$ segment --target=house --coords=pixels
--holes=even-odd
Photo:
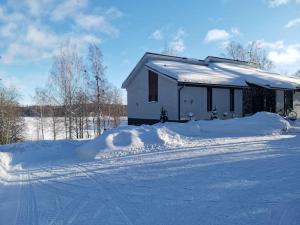
[[[248,62],[209,56],[203,60],[165,55],[146,52],[121,86],[127,90],[128,118],[128,124],[140,125],[141,124],[152,124],[159,121],[162,108],[166,110],[169,121],[186,121],[191,118],[199,120],[202,119],[209,119],[216,114],[218,118],[223,119],[250,115],[260,111],[265,111],[283,114],[287,113],[289,109],[294,109],[300,117],[300,79],[296,77],[287,76],[269,72],[258,69],[255,65]]]

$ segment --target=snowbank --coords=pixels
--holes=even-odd
[[[0,146],[0,177],[4,177],[10,171],[15,170],[19,170],[25,167],[28,168],[37,166],[42,164],[44,165],[48,164],[55,165],[53,164],[69,161],[75,161],[74,153],[74,149],[87,141],[73,141],[61,140],[59,141],[43,141],[27,142],[15,144],[7,145]]]
[[[277,114],[268,113],[262,112],[264,113],[258,113],[252,116],[248,117],[225,120],[201,121],[193,121],[186,123],[169,123],[152,125],[135,126],[126,126],[107,131],[99,137],[84,144],[75,150],[80,158],[87,159],[97,158],[98,154],[103,152],[122,151],[135,151],[141,149],[168,148],[188,146],[194,142],[198,142],[204,139],[212,138],[231,137],[270,135],[279,134],[285,131],[290,127],[289,123]]]
[[[2,178],[3,179],[7,179],[8,175],[8,171],[10,170],[10,166],[12,159],[12,155],[10,153],[4,152],[0,152],[0,182]]]
[[[32,168],[44,165],[55,165],[59,164],[80,162],[82,160],[92,160],[96,158],[105,157],[105,155],[114,156],[128,154],[132,154],[136,152],[146,152],[181,147],[185,148],[202,146],[208,143],[208,141],[216,141],[216,138],[242,137],[279,134],[288,129],[290,125],[288,122],[278,115],[269,113],[258,113],[250,117],[238,118],[227,120],[201,121],[193,121],[186,123],[169,123],[152,125],[134,126],[125,126],[109,130],[99,137],[93,140],[75,141],[68,140],[27,142],[16,144],[0,146],[0,178],[7,177],[8,172],[19,170],[25,168]]]

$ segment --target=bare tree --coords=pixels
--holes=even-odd
[[[267,58],[266,51],[261,47],[259,42],[255,41],[251,42],[245,46],[241,44],[236,42],[232,42],[227,46],[225,56],[234,59],[234,60],[247,61],[251,63],[255,64],[261,69],[267,70],[271,70],[273,67],[273,62]]]
[[[44,89],[40,88],[36,88],[35,91],[34,102],[35,100],[36,106],[36,111],[38,116],[37,123],[37,128],[36,126],[37,132],[37,138],[39,141],[40,137],[40,132],[41,134],[41,139],[43,140],[45,139],[44,130],[44,122],[45,124],[44,117],[44,108],[47,102],[47,97],[46,92]]]
[[[64,118],[66,138],[72,139],[75,133],[76,125],[76,108],[75,101],[76,103],[76,94],[79,91],[83,81],[84,75],[84,69],[82,57],[79,56],[76,49],[76,46],[70,45],[69,43],[62,47],[59,54],[54,58],[54,62],[52,68],[50,78],[51,85],[53,88],[53,90],[57,92],[56,96],[61,105],[63,105],[64,109]]]
[[[21,141],[23,140],[23,135],[24,121],[20,115],[20,109],[18,101],[17,101],[19,96],[16,89],[14,88],[6,88],[0,84],[0,144],[8,144]]]
[[[59,119],[63,118],[65,137],[67,139],[77,138],[78,139],[92,136],[90,130],[94,127],[94,135],[100,135],[103,129],[119,126],[120,120],[120,116],[124,112],[121,105],[122,99],[120,90],[109,84],[105,76],[105,68],[103,64],[103,56],[99,47],[93,44],[89,45],[88,58],[86,64],[81,56],[77,52],[76,47],[68,43],[61,47],[59,54],[55,56],[50,73],[49,80],[45,88],[37,89],[35,98],[36,102],[36,110],[40,123],[38,124],[42,134],[42,138],[45,138],[44,132],[45,128],[45,116],[47,116],[47,123],[52,125],[53,139],[57,139],[57,135],[61,123]],[[50,123],[48,118],[52,118]]]
[[[92,43],[89,47],[89,52],[90,70],[95,82],[91,83],[95,93],[94,96],[96,97],[95,101],[97,105],[96,118],[96,125],[97,135],[101,135],[101,115],[102,117],[101,109],[103,105],[105,97],[106,85],[107,83],[105,77],[105,68],[103,64],[103,57],[102,53],[100,49],[97,45],[93,44]]]
[[[111,98],[110,107],[111,108],[110,113],[110,117],[112,118],[113,122],[113,127],[117,127],[120,125],[121,121],[121,116],[123,115],[123,111],[121,107],[119,106],[122,106],[122,96],[120,88],[112,87],[110,94]]]

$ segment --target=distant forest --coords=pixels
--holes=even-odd
[[[115,114],[122,117],[126,117],[127,115],[127,105],[117,104],[106,104],[102,106],[103,117],[104,116],[112,116]],[[20,115],[23,117],[38,117],[40,114],[40,106],[38,105],[33,105],[31,106],[20,106],[19,109]],[[53,111],[56,111],[55,117],[62,117],[65,115],[64,108],[63,106],[59,106],[45,105],[44,108],[44,116],[47,117],[52,117],[53,115]],[[87,113],[92,117],[94,116],[97,111],[97,104],[93,103],[89,103],[86,107],[87,107]]]

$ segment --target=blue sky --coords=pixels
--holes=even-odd
[[[76,44],[78,49],[82,54],[86,54],[87,45],[92,42],[100,45],[104,55],[104,60],[107,67],[106,76],[111,82],[120,87],[122,82],[133,68],[145,51],[161,52],[167,46],[172,47],[178,55],[203,59],[208,55],[221,56],[227,43],[233,40],[245,44],[251,41],[258,41],[266,51],[269,58],[274,61],[276,71],[283,73],[293,73],[300,68],[300,0],[223,0],[207,1],[191,0],[187,1],[177,0],[152,1],[98,0],[10,0],[6,1],[0,0],[0,53],[2,57],[0,61],[0,77],[3,83],[8,86],[12,85],[18,88],[23,96],[21,103],[30,104],[35,87],[44,85],[47,80],[53,57],[63,42],[68,41]]]

